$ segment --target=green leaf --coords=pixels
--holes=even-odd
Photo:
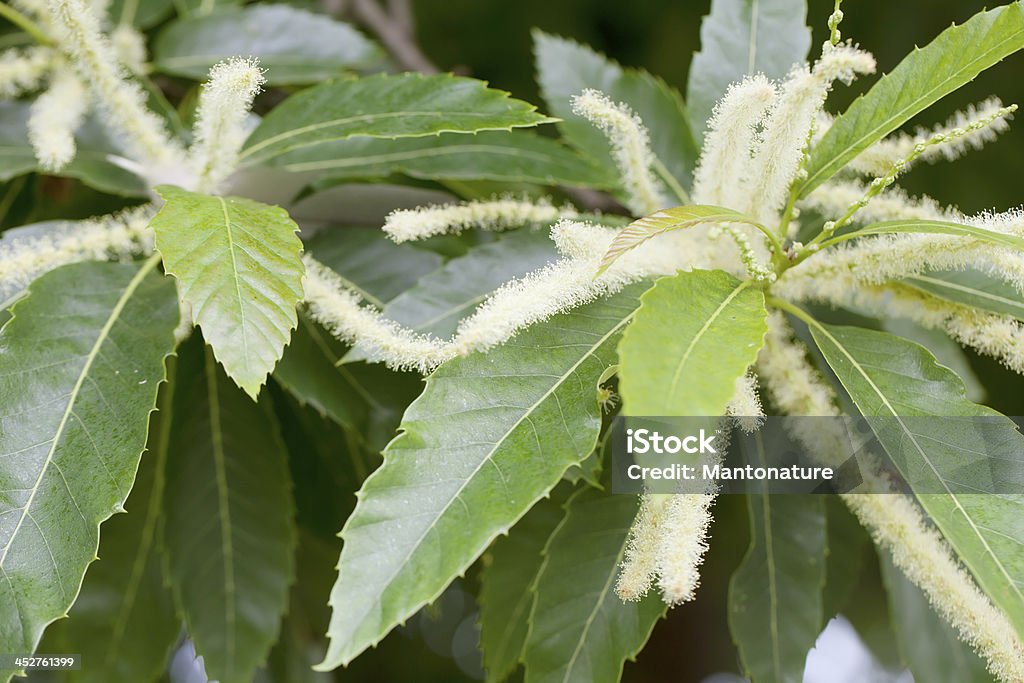
[[[619,346],[620,388],[626,414],[644,416],[720,416],[735,393],[735,382],[755,360],[767,330],[764,294],[752,281],[740,281],[725,272],[695,270],[660,279],[643,297],[633,323],[626,331]]]
[[[945,221],[927,220],[897,220],[871,224],[851,231],[829,241],[833,243],[871,235],[886,234],[937,234],[976,239],[996,245],[1024,251],[1024,238],[1012,234],[994,231],[975,226]]]
[[[298,327],[273,376],[284,388],[302,403],[308,405],[345,428],[374,452],[379,453],[394,436],[404,410],[423,386],[418,375],[392,371],[381,365],[369,365],[362,363],[341,363],[349,348],[303,315]]]
[[[103,192],[132,197],[145,196],[147,191],[146,183],[133,173],[112,162],[111,156],[120,154],[96,122],[89,119],[76,134],[77,150],[75,158],[57,175],[79,179],[87,185]],[[31,172],[42,172],[28,138],[27,122],[30,114],[30,103],[19,101],[0,101],[0,182]]]
[[[536,113],[532,105],[509,97],[505,92],[487,88],[483,81],[446,75],[428,75],[407,73],[399,75],[379,75],[361,79],[329,81],[291,96],[271,111],[248,139],[240,157],[244,164],[263,163],[285,153],[352,137],[397,138],[431,136],[446,132],[467,133],[489,130],[510,130],[516,127],[530,127],[555,120]]]
[[[82,655],[84,664],[81,670],[68,673],[69,680],[93,683],[106,683],[112,680],[154,683],[164,671],[171,649],[178,641],[181,624],[176,614],[170,590],[165,586],[158,546],[158,529],[162,517],[166,462],[171,426],[171,400],[173,393],[173,363],[168,363],[168,384],[163,384],[158,403],[159,411],[152,415],[150,437],[131,492],[125,506],[128,514],[115,516],[103,524],[98,562],[89,568],[78,599],[62,631],[67,648]]]
[[[386,178],[395,174],[403,174],[412,178],[434,180],[486,180],[605,188],[613,186],[617,180],[607,167],[603,169],[557,142],[525,131],[480,132],[474,135],[442,134],[436,137],[387,140],[364,137],[351,138],[300,149],[272,159],[270,163],[293,172],[314,172],[324,174],[313,184],[314,190],[352,179]]]
[[[654,590],[638,602],[624,602],[613,590],[629,538],[629,531],[638,509],[638,496],[611,495],[592,488],[584,488],[570,498],[566,506],[566,516],[547,542],[530,618],[530,628],[523,656],[526,683],[585,681],[596,683],[616,683],[620,678],[624,662],[635,657],[649,637],[656,623],[667,612],[667,607]]]
[[[498,683],[507,678],[517,667],[528,633],[528,619],[533,602],[535,585],[542,563],[542,551],[552,533],[562,520],[564,515],[561,502],[554,499],[545,499],[538,502],[513,528],[507,537],[499,538],[485,556],[479,599],[480,611],[480,642],[487,682]]]
[[[714,106],[726,92],[728,86],[746,76],[761,73],[772,79],[785,77],[794,64],[805,62],[811,43],[811,30],[806,26],[807,0],[712,0],[710,12],[702,21],[700,32],[700,50],[693,56],[688,79],[687,96],[694,139],[703,140],[706,122],[710,117]]]
[[[32,652],[47,624],[65,615],[77,596],[85,570],[97,553],[99,524],[121,508],[131,488],[146,439],[149,413],[155,405],[158,386],[165,376],[164,359],[173,351],[173,332],[178,320],[173,282],[157,273],[155,259],[144,263],[113,264],[90,262],[61,267],[33,282],[29,295],[14,306],[12,316],[0,333],[0,515],[0,570],[5,586],[0,593],[0,652]]]
[[[905,278],[901,282],[917,289],[951,302],[1001,315],[1008,315],[1024,322],[1024,299],[1014,286],[994,276],[978,271],[968,270],[966,271],[933,271]]]
[[[994,679],[987,672],[984,662],[969,646],[960,640],[954,628],[941,619],[932,608],[923,592],[905,577],[886,554],[881,560],[882,579],[888,594],[892,622],[902,658],[909,667],[916,681],[957,681],[967,683],[991,683]]]
[[[761,483],[761,491],[746,496],[750,522],[751,540],[747,553],[729,582],[729,629],[737,645],[746,675],[753,681],[770,681],[774,683],[801,683],[808,652],[812,649],[823,625],[823,590],[826,578],[826,520],[825,497],[813,494],[768,495],[766,483]],[[762,437],[756,435],[757,455],[752,465],[768,466]]]
[[[661,210],[632,222],[616,235],[605,254],[599,267],[598,275],[608,269],[620,256],[662,233],[694,227],[706,223],[743,223],[758,226],[756,221],[742,213],[722,207],[703,205],[688,205]]]
[[[806,168],[808,175],[799,187],[799,196],[804,196],[837,173],[858,155],[935,102],[974,79],[981,72],[1024,47],[1024,10],[1018,1],[1008,5],[980,12],[960,26],[952,25],[925,47],[913,51],[889,74],[885,75],[866,93],[860,97],[837,119],[810,153]]]
[[[488,354],[474,354],[445,363],[429,377],[423,394],[409,407],[402,424],[403,431],[384,452],[384,464],[364,483],[356,509],[342,531],[344,545],[339,562],[339,577],[329,600],[334,609],[328,635],[332,640],[321,669],[344,665],[438,595],[479,556],[494,538],[508,529],[557,483],[569,467],[591,454],[602,422],[596,396],[597,380],[614,359],[617,338],[634,313],[637,298],[647,285],[638,283],[619,294],[533,327]]]
[[[156,235],[156,247],[163,258],[165,270],[178,279],[181,299],[190,305],[195,322],[200,326],[215,355],[232,379],[254,399],[281,355],[297,322],[296,305],[302,298],[302,278],[304,271],[300,256],[302,244],[296,234],[298,227],[283,209],[242,198],[201,195],[166,185],[155,188],[166,203],[151,223]]]
[[[446,338],[455,332],[460,320],[473,313],[477,306],[505,282],[547,265],[557,257],[553,242],[545,232],[525,230],[508,231],[497,241],[472,248],[465,256],[452,259],[436,271],[422,278],[417,284],[388,302],[381,311],[384,316],[418,332]],[[364,357],[357,344],[349,359]]]
[[[810,328],[819,349],[863,415],[886,419],[869,420],[879,442],[914,488],[919,501],[993,602],[1002,609],[1019,632],[1024,634],[1024,558],[1018,549],[1024,541],[1024,531],[1019,523],[1024,495],[995,492],[978,495],[975,478],[966,474],[965,464],[976,474],[990,476],[998,488],[1024,481],[1024,439],[1012,421],[991,409],[966,400],[963,382],[951,371],[935,362],[934,358],[924,347],[883,332],[815,323]],[[979,418],[976,429],[965,429],[966,418]]]
[[[941,364],[951,369],[965,383],[965,396],[973,402],[982,402],[986,395],[986,390],[982,382],[974,371],[967,355],[963,348],[946,334],[943,330],[926,328],[903,317],[881,320],[883,330],[887,332],[910,340],[923,346],[931,352]]]
[[[179,16],[185,17],[194,16],[205,16],[219,9],[243,4],[243,0],[172,0]]]
[[[559,128],[567,141],[595,161],[603,168],[615,169],[609,143],[603,133],[583,118],[571,112],[571,98],[588,88],[600,90],[613,100],[626,103],[637,113],[649,130],[652,148],[659,161],[658,176],[674,190],[680,203],[687,201],[685,188],[690,186],[698,154],[698,148],[690,132],[690,122],[680,94],[659,78],[641,70],[627,69],[588,48],[573,41],[535,30],[533,34],[538,80],[544,98],[552,114],[561,118]]]
[[[316,259],[336,272],[357,293],[368,303],[379,308],[413,286],[423,277],[441,267],[444,260],[441,256],[414,243],[395,244],[378,228],[358,228],[335,226],[321,230],[306,242],[306,248]]]
[[[174,422],[169,445],[163,532],[169,580],[198,656],[203,656],[208,677],[221,683],[249,683],[277,639],[281,618],[287,607],[289,586],[293,579],[296,536],[287,457],[273,413],[267,405],[254,403],[230,383],[197,336],[181,353],[174,402]]]
[[[206,15],[178,19],[162,30],[154,45],[153,64],[158,71],[205,81],[210,68],[219,61],[236,56],[255,57],[265,70],[268,85],[281,85],[314,83],[335,75],[344,70],[367,66],[382,59],[383,55],[379,48],[348,24],[295,7],[275,4],[262,4],[245,7],[227,7]]]

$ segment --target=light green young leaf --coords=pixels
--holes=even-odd
[[[514,526],[507,537],[499,538],[485,556],[478,601],[480,606],[480,642],[487,682],[499,683],[512,674],[519,662],[528,633],[528,619],[533,602],[535,585],[542,563],[542,552],[549,538],[565,515],[561,505],[562,501],[551,498],[541,500]]]
[[[806,26],[807,0],[712,0],[710,13],[702,20],[700,32],[700,50],[693,56],[688,79],[687,94],[693,137],[699,141],[703,139],[706,124],[715,105],[725,93],[729,85],[747,76],[762,73],[773,79],[784,77],[794,65],[805,61],[811,44],[811,30]]]
[[[306,84],[319,82],[344,70],[365,67],[383,59],[383,54],[379,48],[348,24],[295,7],[276,4],[260,4],[243,7],[227,7],[206,15],[178,19],[162,30],[154,45],[153,64],[159,72],[201,80],[205,79],[211,67],[218,62],[238,55],[257,58],[270,85]]]
[[[573,41],[535,30],[533,34],[538,78],[542,93],[551,113],[563,119],[558,125],[565,139],[604,168],[614,168],[610,145],[603,133],[586,120],[572,112],[570,99],[589,87],[602,91],[614,101],[626,103],[642,120],[650,132],[651,146],[660,163],[656,171],[660,178],[673,189],[680,202],[687,202],[685,187],[690,187],[699,150],[690,132],[690,122],[680,94],[659,78],[641,70],[627,69],[588,48]]]
[[[959,638],[954,628],[942,620],[931,606],[923,592],[903,575],[886,553],[880,558],[882,579],[888,594],[891,618],[902,659],[912,672],[916,681],[956,681],[966,683],[992,683],[994,679],[986,670],[985,662],[965,643]]]
[[[806,168],[808,177],[799,185],[799,196],[804,196],[837,173],[858,155],[935,102],[974,79],[978,74],[1024,47],[1024,9],[1018,1],[1007,5],[980,12],[961,25],[948,28],[924,48],[915,49],[889,74],[885,75],[866,93],[860,97],[837,119],[810,153]]]
[[[312,186],[315,190],[352,179],[386,178],[395,174],[430,180],[483,180],[607,188],[615,185],[615,177],[608,167],[602,168],[555,141],[526,131],[485,131],[474,135],[444,134],[434,137],[387,140],[364,137],[351,138],[300,149],[274,158],[270,163],[293,172],[312,172],[323,174]]]
[[[933,271],[905,278],[901,282],[924,292],[958,304],[1002,315],[1008,315],[1024,322],[1024,298],[1014,286],[992,275],[980,271],[968,270],[966,271]]]
[[[846,233],[829,241],[835,243],[866,236],[884,234],[932,234],[953,236],[979,240],[993,244],[1019,250],[1024,250],[1024,238],[1011,234],[969,225],[945,221],[929,220],[897,220],[871,224]]]
[[[87,664],[77,671],[68,672],[69,682],[106,683],[112,680],[154,683],[164,672],[171,649],[177,643],[181,628],[169,589],[165,584],[158,548],[158,527],[161,522],[173,392],[174,362],[172,357],[168,363],[168,383],[162,386],[158,402],[158,412],[151,415],[150,436],[131,493],[125,505],[128,514],[115,516],[103,524],[98,561],[90,567],[78,599],[62,631],[64,651],[80,653]]]
[[[234,381],[254,399],[282,354],[297,323],[296,305],[302,298],[302,244],[296,234],[298,227],[283,209],[242,198],[201,195],[170,186],[159,186],[157,191],[166,203],[151,223],[156,235],[156,247],[163,258],[165,270],[178,279],[181,299],[191,306],[192,314],[217,358]]]
[[[88,120],[76,134],[77,152],[75,157],[58,175],[78,179],[87,185],[103,192],[133,197],[145,196],[147,189],[144,182],[133,173],[112,162],[109,157],[118,152],[95,121]],[[0,182],[31,172],[42,172],[28,138],[27,122],[30,114],[30,103],[21,101],[0,101]]]
[[[753,681],[770,681],[774,683],[801,683],[807,654],[813,646],[823,626],[823,590],[826,578],[826,554],[827,550],[825,497],[817,495],[768,495],[766,485],[762,485],[762,492],[747,496],[751,535],[750,546],[743,560],[731,578],[729,586],[729,629],[737,645],[746,675]],[[749,464],[766,467],[765,443],[757,436],[758,461]]]
[[[265,163],[282,154],[356,136],[391,138],[431,136],[446,132],[462,133],[530,127],[555,121],[536,112],[535,107],[522,101],[510,98],[506,92],[487,88],[483,81],[446,75],[425,75],[406,73],[399,75],[380,75],[358,79],[329,81],[291,96],[271,111],[248,139],[241,155],[242,164]]]
[[[46,625],[65,615],[77,597],[86,568],[95,557],[99,539],[99,524],[121,508],[131,488],[146,439],[149,413],[155,405],[158,387],[165,377],[164,361],[174,348],[173,331],[178,321],[173,282],[158,273],[155,259],[142,264],[80,263],[59,268],[34,281],[27,296],[14,305],[13,316],[0,332],[0,515],[0,576],[5,577],[0,597],[0,652],[33,652]],[[0,680],[7,680],[10,670],[0,672]]]
[[[347,663],[437,596],[480,555],[495,537],[506,531],[560,480],[565,471],[593,451],[602,421],[596,397],[597,379],[614,360],[617,338],[633,315],[639,294],[649,285],[640,283],[623,292],[531,328],[488,354],[475,354],[445,363],[430,376],[423,394],[407,409],[401,433],[384,452],[384,464],[363,484],[358,505],[342,531],[344,545],[339,562],[339,577],[329,600],[334,610],[328,634],[330,646],[321,668],[328,670]]]
[[[695,270],[660,279],[641,299],[641,306],[619,345],[620,389],[626,414],[644,416],[718,416],[723,414],[735,391],[735,382],[755,360],[767,330],[764,293],[751,281],[740,281],[725,272]]]
[[[1018,549],[1024,542],[1024,533],[1019,522],[1024,503],[1024,495],[999,492],[1009,484],[1024,482],[1024,439],[1012,421],[993,410],[966,400],[963,382],[921,346],[884,332],[816,323],[811,326],[812,335],[823,355],[863,415],[884,418],[870,421],[878,441],[913,486],[917,486],[916,497],[992,601],[1004,611],[1019,633],[1024,633],[1024,558]],[[987,485],[997,492],[978,495],[977,477],[993,479]],[[965,418],[979,418],[975,429],[965,429]],[[921,419],[926,417],[962,419]]]
[[[660,210],[653,214],[638,219],[621,230],[614,238],[602,260],[598,273],[602,273],[609,267],[623,254],[639,246],[645,242],[662,233],[694,227],[706,223],[743,223],[757,226],[756,221],[739,212],[722,207],[702,205],[689,205]]]
[[[188,632],[211,680],[227,683],[249,683],[277,639],[281,618],[287,609],[289,586],[293,580],[295,543],[294,510],[286,454],[273,413],[266,404],[253,403],[229,381],[197,336],[182,350],[177,373],[163,515],[163,546],[166,554],[169,581]]]
[[[565,517],[547,543],[530,616],[530,628],[523,654],[526,683],[548,683],[572,681],[587,681],[593,683],[617,683],[625,661],[633,659],[648,639],[656,623],[667,612],[667,607],[654,590],[637,602],[625,602],[613,591],[629,538],[629,531],[638,510],[637,496],[614,495],[591,488],[582,488],[567,501]]]

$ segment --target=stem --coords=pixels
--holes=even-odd
[[[770,295],[766,296],[766,303],[779,309],[789,313],[809,326],[820,328],[820,323],[804,310],[789,302]]]
[[[20,28],[27,33],[37,42],[42,45],[48,46],[52,45],[51,39],[45,34],[40,26],[32,20],[11,6],[4,2],[0,2],[0,16],[6,19]]]
[[[410,26],[406,23],[411,17],[411,10],[402,3],[392,3],[393,14],[389,14],[374,0],[354,0],[352,7],[353,15],[376,35],[403,69],[428,74],[439,73],[439,69],[425,56],[416,43]]]
[[[690,196],[659,158],[655,157],[654,164],[654,170],[658,176],[669,188],[682,205],[690,204]]]

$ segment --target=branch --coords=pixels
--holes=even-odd
[[[389,0],[390,12],[384,10],[376,0],[353,0],[350,5],[353,16],[376,35],[402,69],[429,74],[438,73],[439,69],[425,56],[416,43],[413,33],[412,14],[408,0]]]

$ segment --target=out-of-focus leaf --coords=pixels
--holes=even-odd
[[[273,413],[265,403],[256,404],[229,381],[197,335],[181,352],[176,379],[173,426],[169,446],[163,532],[169,579],[177,603],[209,677],[222,683],[248,683],[278,637],[281,616],[286,612],[289,586],[293,580],[295,540],[294,511],[286,454]]]
[[[764,294],[750,281],[740,281],[725,272],[696,270],[661,279],[643,296],[634,321],[626,331],[619,347],[620,387],[625,414],[644,416],[721,416],[735,392],[735,383],[755,360],[767,330]]]
[[[630,529],[638,509],[637,496],[614,495],[586,487],[572,496],[566,505],[566,514],[546,545],[529,620],[529,632],[523,654],[526,683],[551,683],[561,681],[586,681],[596,683],[614,683],[619,681],[625,661],[633,659],[646,642],[656,623],[667,612],[667,606],[654,590],[637,602],[625,602],[613,591],[628,542]]]
[[[77,150],[76,156],[58,175],[75,178],[96,189],[105,192],[132,197],[145,196],[147,188],[143,180],[131,172],[111,161],[110,155],[119,154],[95,121],[89,119],[76,134]],[[0,101],[0,181],[5,181],[25,173],[42,172],[28,139],[27,123],[30,108],[28,103],[20,101]]]
[[[166,203],[151,223],[156,235],[156,246],[163,258],[166,271],[179,279],[181,299],[190,305],[194,319],[230,377],[254,399],[282,354],[297,323],[296,306],[302,297],[302,244],[296,234],[298,227],[283,209],[242,198],[201,195],[170,186],[160,186],[159,193]]]
[[[339,577],[329,601],[334,609],[328,635],[332,642],[321,668],[328,669],[347,663],[424,605],[432,601],[479,556],[496,536],[506,531],[560,480],[567,468],[593,452],[602,420],[596,396],[597,381],[613,360],[618,335],[632,317],[640,293],[648,286],[642,282],[613,297],[593,303],[530,328],[488,354],[477,353],[447,362],[431,374],[423,394],[409,407],[402,424],[403,433],[386,448],[383,465],[364,483],[357,506],[342,532],[344,545],[339,562]]]
[[[826,555],[827,551],[825,497],[811,494],[768,495],[766,485],[761,483],[761,492],[747,495],[751,534],[750,548],[732,577],[729,586],[729,629],[738,647],[745,673],[754,681],[771,681],[777,683],[800,683],[803,679],[805,661],[823,626],[823,590],[826,578]],[[761,467],[768,464],[763,442],[757,438],[758,461],[750,464]]]
[[[248,139],[241,154],[242,164],[264,163],[283,154],[355,136],[382,138],[397,138],[431,136],[446,132],[462,133],[530,127],[554,120],[535,112],[534,106],[509,97],[505,92],[488,88],[483,81],[446,75],[425,75],[406,73],[399,75],[380,75],[358,79],[329,81],[291,96],[271,111]]]
[[[108,10],[108,15],[113,26],[122,25],[133,26],[140,29],[150,28],[158,24],[171,12],[174,5],[174,0],[111,0]]]
[[[485,556],[479,597],[480,611],[481,647],[488,682],[497,683],[507,678],[518,665],[528,633],[528,619],[533,602],[535,585],[542,563],[542,552],[551,534],[563,518],[562,500],[548,498],[541,500],[513,527],[508,536],[497,539]]]
[[[130,491],[145,444],[149,417],[165,374],[164,361],[174,348],[173,331],[178,321],[173,282],[158,273],[155,259],[143,264],[80,263],[59,268],[36,280],[0,333],[0,557],[0,571],[6,587],[0,593],[0,652],[33,652],[46,625],[65,615],[77,596],[86,569],[98,550],[99,524],[121,508]],[[0,679],[6,680],[12,671],[2,671]]]
[[[411,288],[424,276],[440,268],[444,259],[437,254],[413,244],[395,244],[378,228],[353,228],[338,226],[322,230],[306,242],[306,248],[315,258],[332,269],[345,280],[348,285],[368,303],[380,308],[403,292]]]
[[[811,43],[811,30],[806,26],[807,0],[712,0],[710,12],[702,21],[700,32],[700,49],[693,57],[688,78],[687,97],[693,134],[697,141],[703,140],[706,124],[715,105],[725,93],[729,85],[747,76],[762,73],[773,79],[785,77],[794,64],[805,62]]]
[[[681,203],[687,203],[686,190],[690,185],[699,150],[691,133],[689,117],[679,93],[659,79],[642,70],[627,69],[588,48],[573,41],[535,30],[533,34],[538,80],[545,100],[552,114],[563,119],[558,125],[565,139],[604,168],[615,168],[609,143],[603,133],[583,118],[571,112],[571,98],[588,88],[598,89],[615,101],[625,103],[638,114],[650,132],[652,148],[662,166],[655,170]]]
[[[227,7],[206,15],[180,18],[162,30],[154,46],[153,62],[156,69],[170,74],[204,80],[213,64],[228,58],[238,56],[257,58],[266,73],[267,82],[272,85],[315,83],[349,69],[364,67],[383,58],[380,49],[348,24],[298,8],[276,4],[259,4],[245,7]]]

